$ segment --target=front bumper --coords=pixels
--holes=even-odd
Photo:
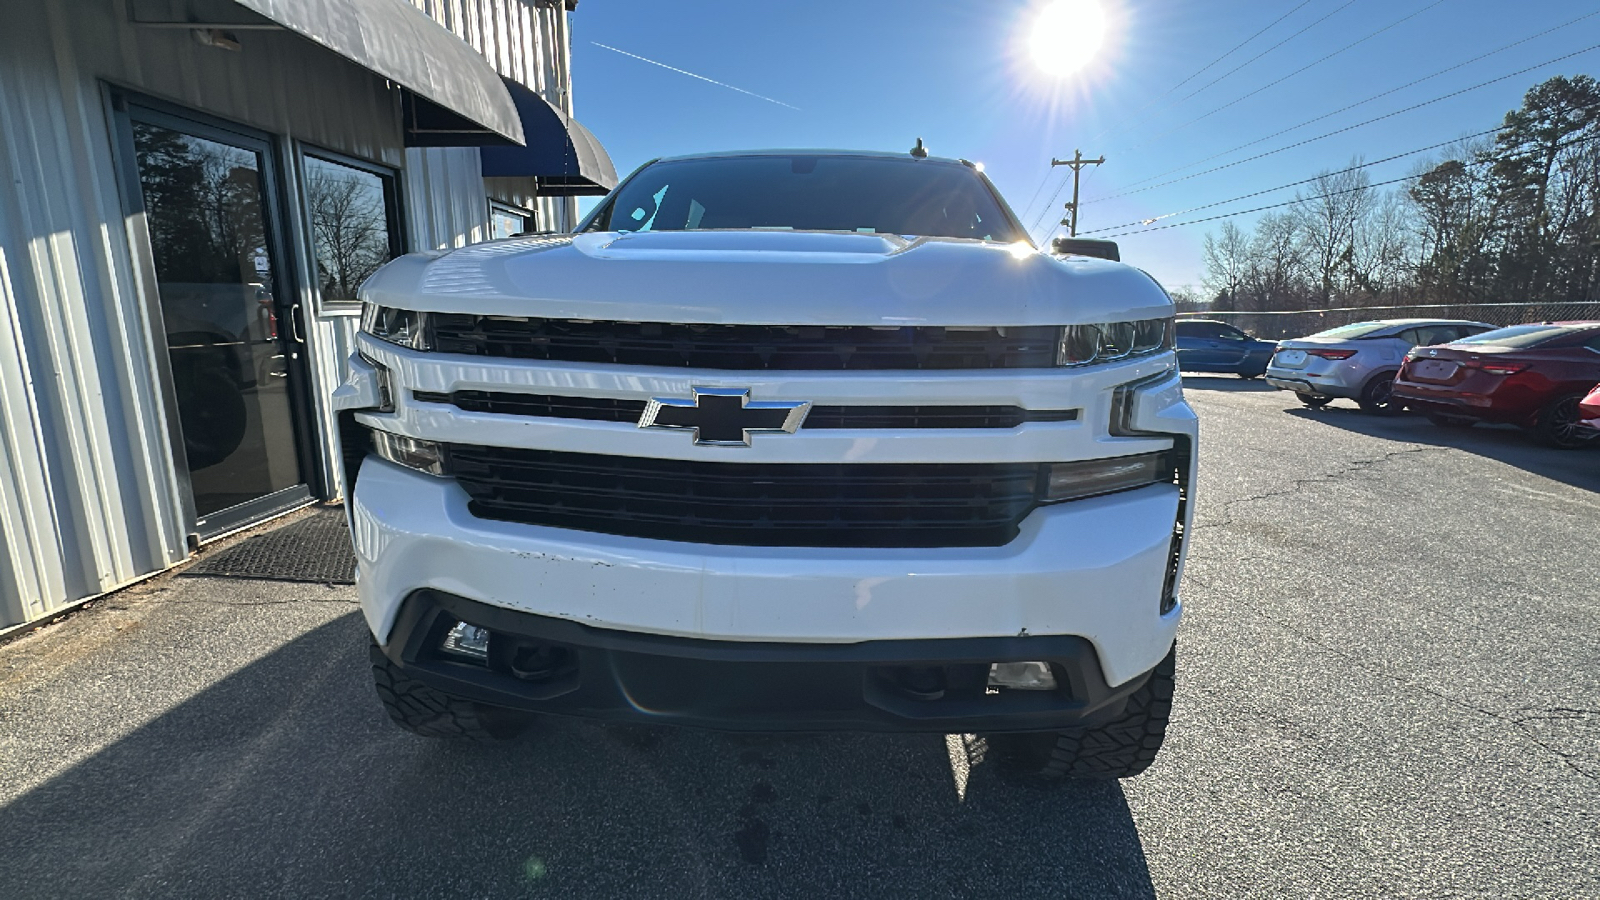
[[[387,643],[405,598],[424,587],[505,609],[622,631],[708,640],[830,644],[875,641],[1076,634],[1094,646],[1108,684],[1121,685],[1160,662],[1175,636],[1182,604],[1163,614],[1160,607],[1172,549],[1180,493],[1175,485],[1161,485],[1039,508],[1023,521],[1018,538],[999,547],[853,548],[715,546],[576,531],[480,519],[470,514],[466,492],[455,484],[369,457],[364,463],[350,504],[360,599],[372,633]]]
[[[500,707],[621,722],[683,725],[740,731],[849,730],[948,732],[1041,730],[1096,723],[1121,713],[1127,697],[1145,683],[1148,671],[1113,688],[1106,684],[1092,644],[1077,636],[1055,636],[873,641],[847,644],[712,641],[622,632],[492,606],[428,589],[407,596],[382,651],[409,676],[449,695]],[[1048,660],[1058,683],[1054,691],[987,690],[991,661]],[[463,662],[437,651],[443,636],[459,620],[491,631],[486,663]]]

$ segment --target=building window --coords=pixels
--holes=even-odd
[[[403,252],[395,177],[391,170],[308,152],[302,156],[306,215],[309,222],[318,289],[324,311],[358,310],[357,290],[364,280],[385,263]]]
[[[490,201],[490,239],[501,239],[536,230],[536,215],[530,210],[495,201]]]

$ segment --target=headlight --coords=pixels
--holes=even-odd
[[[450,470],[446,448],[437,442],[420,440],[374,429],[371,433],[373,450],[379,457],[396,464],[432,475],[441,477],[450,474]]]
[[[1054,464],[1048,466],[1043,501],[1049,503],[1067,501],[1132,489],[1158,483],[1173,483],[1174,467],[1169,451],[1139,455]]]
[[[410,310],[380,306],[368,303],[363,306],[362,331],[382,340],[412,349],[423,350],[431,349],[428,345],[426,313]]]
[[[1067,326],[1063,327],[1057,357],[1057,365],[1068,367],[1115,361],[1169,350],[1173,345],[1173,318],[1168,318]]]

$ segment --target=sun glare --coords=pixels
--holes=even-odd
[[[1051,76],[1062,77],[1076,72],[1091,60],[1102,44],[1106,29],[1106,16],[1098,0],[1052,0],[1040,13],[1028,38],[1030,52],[1035,64]]]

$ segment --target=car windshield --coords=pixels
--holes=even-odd
[[[665,161],[649,165],[627,181],[592,221],[589,231],[672,231],[726,229],[833,231],[961,238],[1008,242],[1025,239],[984,179],[965,165],[931,160],[815,155],[766,155]]]
[[[1389,323],[1379,322],[1362,322],[1337,327],[1311,335],[1309,337],[1351,339],[1358,338],[1376,331],[1389,327]]]
[[[1570,326],[1541,324],[1513,326],[1489,331],[1454,341],[1458,344],[1483,344],[1515,348],[1526,348],[1535,346],[1553,338],[1558,337],[1573,330]]]

